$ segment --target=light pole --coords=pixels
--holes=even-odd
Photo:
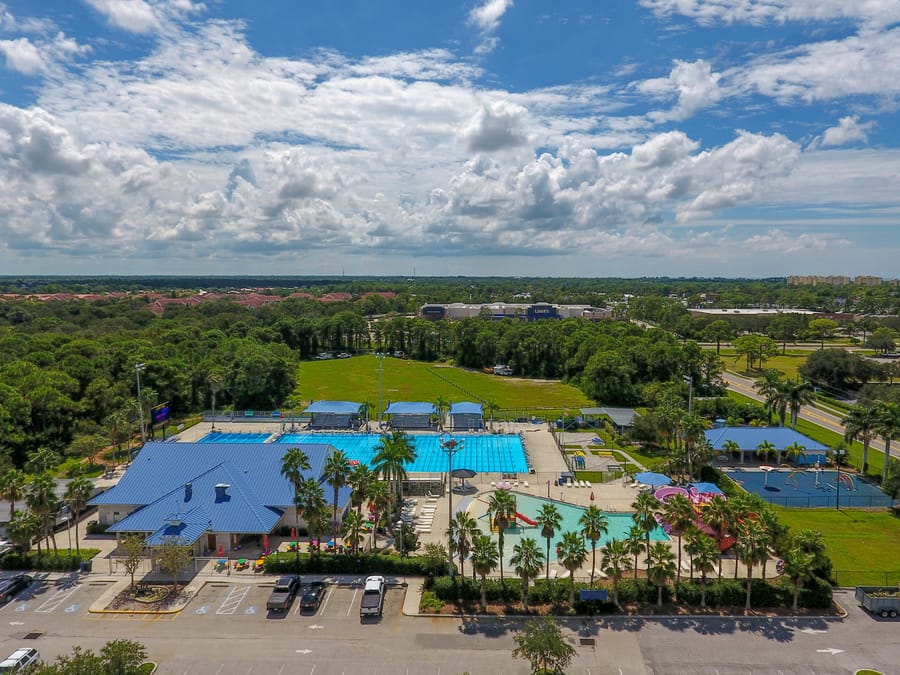
[[[379,387],[378,410],[379,431],[381,430],[382,414],[383,379],[383,364],[386,354],[382,352],[376,352],[375,355],[379,362]]]
[[[448,455],[448,500],[449,506],[448,511],[449,515],[448,526],[448,537],[451,536],[453,519],[452,494],[452,477],[453,457],[454,453],[461,451],[464,447],[464,441],[460,440],[441,434],[440,448]],[[453,561],[452,546],[450,541],[448,541],[448,552],[450,560],[450,572],[452,577],[453,571]]]
[[[137,394],[139,413],[140,425],[142,444],[146,443],[146,436],[143,412],[143,404],[141,396],[141,382],[140,375],[145,367],[145,363],[139,363],[135,365],[137,388]]]
[[[692,408],[692,399],[693,379],[691,375],[683,377],[684,382],[689,384],[689,391],[688,410],[688,414],[691,414]]]

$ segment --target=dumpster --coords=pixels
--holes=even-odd
[[[92,560],[87,560],[80,563],[80,573],[90,573],[92,569]]]
[[[883,617],[897,617],[900,612],[900,588],[896,587],[856,586],[855,596],[860,605],[873,614],[877,614]]]

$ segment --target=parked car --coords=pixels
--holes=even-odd
[[[314,581],[304,588],[303,594],[301,598],[301,610],[309,610],[316,611],[320,605],[324,597],[326,590],[326,583],[319,581]]]
[[[351,354],[350,354],[346,352],[342,352],[336,355],[338,359],[342,359],[351,358]]]
[[[37,650],[33,648],[19,648],[0,663],[0,673],[17,673],[29,671],[31,666],[39,661],[40,656]]]
[[[266,605],[267,611],[280,612],[289,610],[297,593],[300,586],[300,578],[297,576],[290,575],[281,577],[276,583]]]
[[[15,576],[0,580],[0,604],[5,604],[13,598],[20,592],[32,584],[33,580],[31,576],[24,574],[20,574]]]

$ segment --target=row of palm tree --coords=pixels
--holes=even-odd
[[[55,535],[56,515],[65,503],[74,516],[76,552],[80,553],[79,534],[79,521],[87,503],[93,495],[94,487],[91,481],[83,475],[76,476],[68,484],[62,500],[56,494],[56,483],[50,471],[59,464],[59,457],[50,450],[43,448],[31,453],[24,466],[28,472],[15,468],[8,469],[0,478],[0,499],[9,503],[9,519],[7,530],[9,539],[26,550],[37,537],[38,554],[42,552],[42,543],[46,542],[48,550],[51,544],[55,555],[58,551]],[[25,500],[26,510],[15,510],[15,503]]]
[[[780,421],[781,426],[785,426],[786,416],[790,411],[790,427],[795,430],[799,413],[803,405],[811,403],[815,400],[815,389],[809,382],[796,379],[784,378],[782,373],[778,370],[770,369],[765,372],[762,378],[758,379],[755,384],[759,393],[765,396],[765,406],[770,416],[777,415]]]
[[[882,482],[886,482],[888,478],[890,465],[890,451],[891,441],[900,437],[900,403],[879,401],[871,406],[856,405],[852,407],[841,421],[845,429],[845,439],[849,442],[859,440],[863,445],[862,472],[866,473],[868,466],[868,455],[870,444],[876,435],[881,436],[885,446]]]

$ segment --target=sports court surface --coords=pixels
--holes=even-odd
[[[462,434],[448,436],[464,443],[463,449],[453,453],[453,469],[466,468],[481,473],[528,473],[529,469],[521,437],[513,434]],[[277,444],[328,444],[344,452],[350,460],[372,466],[382,435],[346,433],[333,434],[321,433],[287,433],[276,439]],[[448,456],[440,447],[441,437],[436,434],[424,435],[410,435],[417,453],[416,461],[406,467],[409,473],[444,473],[448,467]],[[265,442],[273,434],[227,433],[215,432],[198,439],[200,443],[240,443]]]
[[[839,485],[836,470],[792,470],[780,468],[766,472],[761,470],[725,471],[728,476],[746,490],[759,495],[766,501],[781,506],[801,508],[853,507],[862,508],[891,506],[891,499],[874,484],[843,472]]]

